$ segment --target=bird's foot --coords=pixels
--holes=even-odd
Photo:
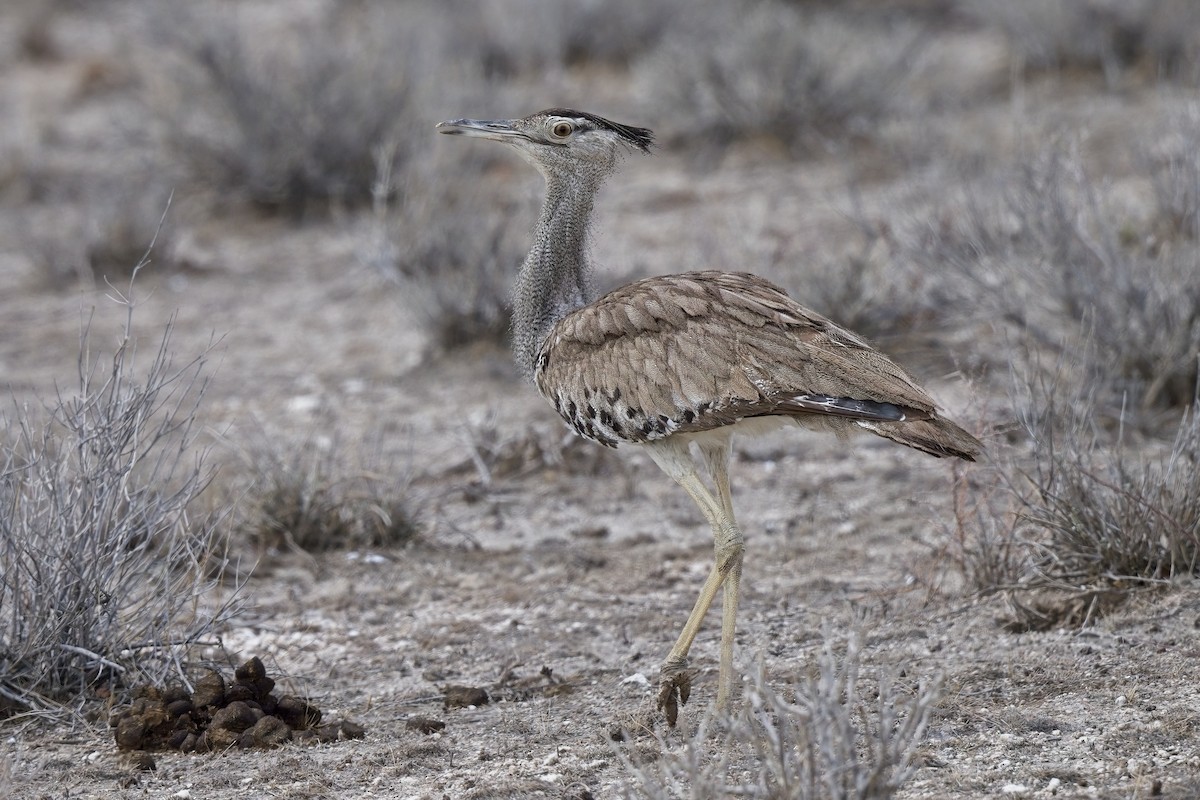
[[[692,673],[687,670],[687,658],[665,662],[660,668],[660,685],[657,701],[657,708],[665,714],[669,726],[674,727],[677,723],[679,706],[685,704],[690,697]]]

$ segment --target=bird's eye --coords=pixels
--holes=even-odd
[[[558,138],[567,138],[574,130],[573,125],[569,122],[563,121],[559,121],[552,126],[551,131],[554,136]]]

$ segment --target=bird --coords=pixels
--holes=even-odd
[[[732,501],[729,467],[734,435],[763,435],[793,425],[845,435],[862,430],[931,455],[974,461],[983,451],[978,439],[942,415],[931,397],[905,370],[863,338],[802,305],[768,280],[744,271],[690,271],[644,278],[594,298],[587,245],[596,194],[627,153],[650,153],[655,144],[653,131],[567,108],[551,108],[518,119],[454,119],[437,124],[438,132],[506,143],[543,175],[547,190],[529,250],[516,276],[512,297],[511,345],[519,371],[577,434],[606,447],[638,447],[689,495],[713,530],[714,562],[674,646],[660,666],[656,706],[673,728],[693,686],[688,653],[717,594],[722,593],[722,623],[716,707],[727,708],[733,691],[733,648],[745,546]],[[697,459],[706,467],[712,486],[701,477]]]

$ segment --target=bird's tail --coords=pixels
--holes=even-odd
[[[891,422],[857,421],[858,425],[880,436],[921,451],[936,457],[956,457],[969,461],[975,461],[982,451],[982,445],[976,438],[956,424],[944,418],[934,416],[929,418]]]

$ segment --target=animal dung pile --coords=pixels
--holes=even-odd
[[[136,689],[130,706],[114,714],[110,720],[117,745],[124,750],[176,749],[185,752],[206,752],[230,749],[273,748],[289,741],[326,742],[364,737],[363,727],[348,721],[321,725],[322,711],[304,699],[291,695],[276,696],[273,692],[275,681],[267,675],[261,659],[254,657],[236,669],[233,682],[229,685],[219,672],[211,671],[197,681],[192,692],[182,687],[158,688],[145,685]]]

